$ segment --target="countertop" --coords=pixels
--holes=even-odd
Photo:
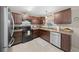
[[[60,33],[65,34],[72,35],[73,34],[73,30],[66,31],[62,30],[58,30],[51,28],[46,28],[40,27],[42,28],[34,28],[36,29],[32,28],[34,30],[40,29],[43,30],[47,30],[47,31]],[[18,29],[20,30],[14,30],[14,32],[23,31],[23,29]]]
[[[22,29],[17,29],[19,30],[14,30],[14,32],[19,32],[24,30]]]
[[[52,28],[48,29],[50,28],[38,28],[42,30],[47,30],[47,31],[60,33],[65,34],[72,35],[73,34],[73,30],[68,31],[60,30],[59,31],[55,29],[50,29]]]

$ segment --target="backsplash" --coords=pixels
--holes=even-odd
[[[54,19],[53,15],[46,18],[46,20],[45,25],[43,25],[51,28],[55,27],[59,27],[61,29],[65,28],[69,28],[72,29],[72,24],[54,24]]]

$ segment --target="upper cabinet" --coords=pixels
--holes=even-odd
[[[37,19],[39,22],[39,24],[44,24],[45,22],[45,17],[38,17]]]
[[[28,19],[30,19],[32,22],[32,24],[44,24],[45,18],[46,17],[41,17],[29,16]]]
[[[14,19],[14,23],[17,24],[21,24],[22,22],[22,15],[17,13],[12,12],[13,17]]]
[[[55,13],[54,14],[54,23],[57,24],[71,24],[71,8],[66,9]]]

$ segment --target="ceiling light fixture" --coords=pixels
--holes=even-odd
[[[34,6],[31,6],[27,7],[27,9],[28,11],[32,11],[35,7]]]
[[[45,18],[47,19],[48,18],[47,15],[47,10],[45,11],[46,13]]]

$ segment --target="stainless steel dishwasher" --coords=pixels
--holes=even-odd
[[[51,43],[57,47],[61,48],[61,33],[54,32],[50,32],[50,43]]]

